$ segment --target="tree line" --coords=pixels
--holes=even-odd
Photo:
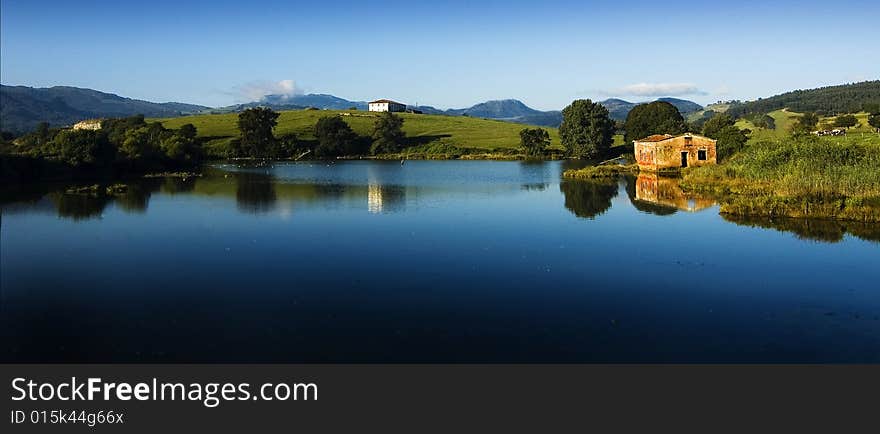
[[[736,128],[734,118],[724,113],[716,113],[707,119],[701,120],[700,125],[689,124],[674,105],[664,101],[658,101],[637,105],[631,110],[622,124],[617,125],[610,118],[608,110],[600,104],[587,99],[575,101],[562,111],[563,119],[559,129],[560,141],[568,158],[596,159],[608,156],[615,133],[623,133],[625,142],[630,142],[656,134],[678,135],[690,131],[697,131],[706,136],[717,140],[717,150],[719,157],[724,158],[744,147],[750,131]],[[543,155],[550,143],[549,135],[545,130],[538,128],[525,128],[520,133],[522,150],[528,156],[538,156]]]
[[[73,166],[121,166],[150,168],[200,163],[206,154],[193,124],[187,124],[175,130],[165,128],[160,122],[146,122],[142,116],[103,120],[99,130],[54,129],[43,123],[35,131],[16,140],[16,150],[34,156],[61,160]],[[588,99],[574,101],[563,110],[559,134],[565,155],[570,158],[594,159],[608,156],[615,134],[622,133],[628,142],[656,134],[679,134],[689,131],[702,131],[704,135],[718,140],[719,155],[726,156],[745,145],[749,131],[735,128],[733,116],[718,112],[697,127],[687,123],[677,108],[668,102],[658,101],[638,105],[631,110],[623,123],[615,124],[605,107]],[[294,158],[310,153],[310,157],[331,158],[342,156],[392,154],[401,152],[407,146],[407,138],[403,130],[404,118],[388,111],[377,115],[370,136],[359,136],[339,115],[323,116],[314,125],[314,140],[302,140],[292,133],[276,138],[275,131],[280,114],[269,108],[258,107],[241,111],[236,122],[241,135],[229,143],[227,157],[266,158]],[[541,128],[525,128],[520,133],[521,151],[529,157],[545,156],[551,143],[548,131]]]
[[[167,129],[159,122],[146,122],[143,115],[117,119],[106,119],[101,121],[101,128],[97,130],[52,128],[45,122],[38,125],[34,131],[15,140],[14,150],[16,154],[41,159],[51,160],[75,167],[107,168],[118,167],[124,168],[153,169],[194,165],[200,163],[204,157],[203,149],[197,137],[197,129],[191,124],[186,124],[177,129]],[[11,138],[6,142],[4,151],[12,151]]]

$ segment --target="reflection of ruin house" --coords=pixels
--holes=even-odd
[[[102,119],[91,119],[82,121],[81,121],[73,125],[73,130],[101,130],[101,125]]]
[[[369,111],[374,112],[402,112],[406,111],[406,105],[401,103],[386,99],[379,99],[368,103],[368,107]]]
[[[634,141],[634,151],[640,170],[654,171],[663,169],[678,168],[716,163],[716,140],[690,133],[686,133],[678,136],[674,136],[666,134],[649,136],[643,139]]]
[[[678,179],[663,177],[653,173],[640,173],[636,180],[636,199],[642,201],[675,208],[685,211],[698,211],[712,206],[716,203],[713,200],[694,197],[688,197],[683,191],[678,184]]]

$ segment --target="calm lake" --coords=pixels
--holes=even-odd
[[[387,162],[279,163],[266,167],[215,165],[199,178],[142,179],[121,192],[73,192],[68,185],[34,185],[22,191],[3,191],[0,230],[0,356],[4,362],[880,362],[880,225],[797,220],[727,220],[711,199],[684,197],[674,181],[642,175],[603,182],[561,181],[559,176],[572,162],[409,161]]]

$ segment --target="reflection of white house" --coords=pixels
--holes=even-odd
[[[401,103],[386,99],[379,99],[368,103],[369,111],[374,112],[404,112],[406,109],[406,105]]]
[[[383,202],[381,186],[380,185],[371,183],[368,187],[368,211],[371,213],[381,213],[383,210]]]

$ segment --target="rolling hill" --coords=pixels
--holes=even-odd
[[[54,126],[70,125],[83,119],[105,117],[120,117],[141,114],[150,117],[168,117],[201,112],[209,107],[174,102],[156,103],[122,97],[117,95],[88,89],[64,86],[59,86],[48,88],[35,88],[23,86],[12,86],[0,85],[0,129],[20,133],[32,130],[39,122],[47,122]]]

